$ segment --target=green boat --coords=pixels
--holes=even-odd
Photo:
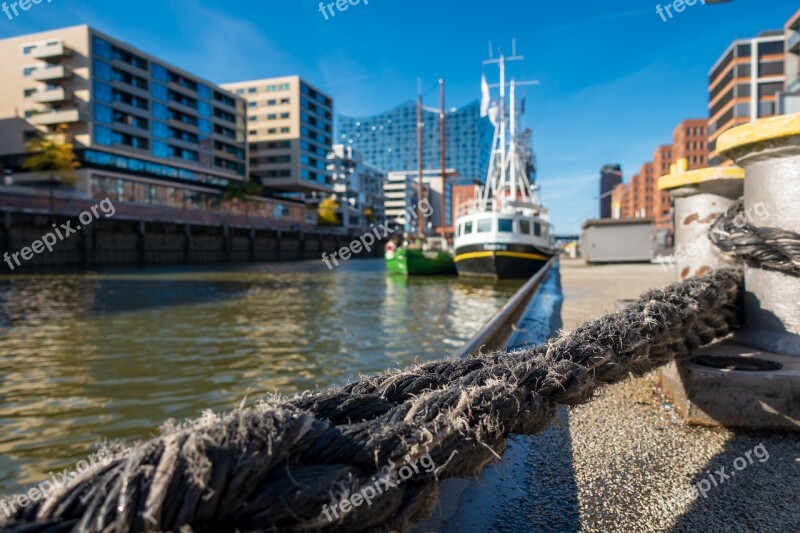
[[[387,269],[390,273],[408,275],[447,275],[456,273],[454,257],[449,253],[440,249],[430,249],[426,246],[420,248],[416,247],[402,246],[398,248],[387,246],[385,257]]]

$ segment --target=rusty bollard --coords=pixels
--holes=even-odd
[[[659,179],[659,190],[669,191],[675,206],[675,256],[677,276],[679,280],[701,275],[713,269],[730,263],[730,259],[720,252],[709,238],[709,229],[716,219],[725,212],[742,196],[745,171],[738,167],[714,167],[705,169],[681,172],[677,170]]]

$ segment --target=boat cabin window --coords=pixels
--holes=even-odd
[[[482,219],[477,221],[477,233],[486,233],[492,231],[492,219],[490,218]]]
[[[463,233],[466,234],[471,234],[473,231],[473,221],[469,221],[464,223],[464,229]]]
[[[544,224],[542,230],[542,235],[545,239],[549,238],[549,226],[548,224]]]
[[[534,225],[534,232],[535,236],[541,236],[541,223],[537,222],[535,222]]]
[[[513,219],[498,219],[498,231],[505,233],[512,233],[513,231],[514,222]]]
[[[520,232],[523,234],[530,234],[531,232],[531,228],[530,221],[528,220],[520,220]]]

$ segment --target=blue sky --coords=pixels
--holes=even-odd
[[[543,193],[559,233],[576,231],[584,219],[596,216],[598,171],[605,162],[620,162],[628,179],[647,160],[658,145],[670,142],[673,127],[684,118],[706,117],[707,72],[733,38],[752,36],[763,30],[781,28],[800,2],[781,0],[735,0],[729,4],[692,6],[665,23],[656,13],[654,0],[581,1],[505,0],[368,0],[326,21],[314,0],[160,0],[108,1],[53,0],[34,6],[11,21],[0,13],[0,37],[86,23],[208,79],[222,82],[298,73],[333,96],[337,112],[361,116],[384,110],[415,96],[417,76],[427,88],[443,76],[448,82],[448,106],[462,105],[480,97],[481,60],[487,58],[489,41],[509,52],[511,38],[518,38],[518,52],[526,55],[525,77],[541,80],[541,86],[527,90],[527,124],[535,128]],[[436,106],[437,95],[431,92],[425,103]]]

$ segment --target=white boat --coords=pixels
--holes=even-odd
[[[516,82],[511,80],[508,102],[506,96],[505,70],[507,58],[501,55],[497,60],[491,59],[485,63],[497,63],[500,69],[499,102],[494,114],[495,129],[492,153],[486,183],[476,198],[457,207],[454,242],[456,267],[460,276],[503,278],[526,278],[536,274],[556,252],[548,211],[542,206],[537,186],[531,183],[522,162],[520,142],[517,131],[517,121]],[[484,109],[487,105],[489,87],[484,80]],[[521,59],[514,54],[509,60]]]

